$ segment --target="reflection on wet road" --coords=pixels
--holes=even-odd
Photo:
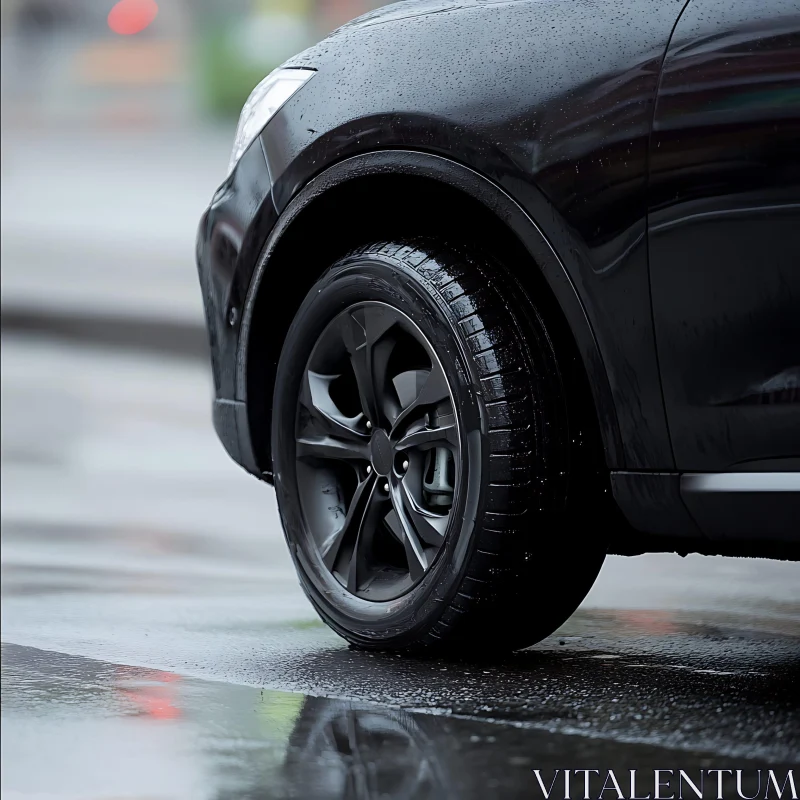
[[[533,768],[549,775],[566,764],[595,765],[621,773],[629,769],[695,769],[721,764],[711,753],[687,753],[653,746],[582,737],[382,706],[180,677],[172,672],[121,666],[12,645],[4,645],[3,723],[10,737],[3,737],[4,790],[65,796],[213,798],[429,798],[532,797],[534,786]],[[737,769],[755,769],[761,762],[737,757]],[[48,766],[46,770],[31,769],[34,749],[37,762]]]
[[[296,583],[279,527],[272,492],[231,465],[210,431],[207,372],[199,365],[4,338],[2,391],[3,797],[75,798],[402,797],[535,797],[531,769],[790,765],[800,755],[800,564],[661,555],[609,560],[581,610],[556,634],[530,650],[497,661],[423,661],[352,651],[318,622]]]

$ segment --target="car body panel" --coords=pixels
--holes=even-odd
[[[473,1],[457,5],[407,2],[388,7],[348,25],[288,63],[292,66],[313,66],[319,72],[271,121],[261,136],[274,183],[273,198],[279,212],[312,175],[343,158],[377,148],[410,147],[456,159],[493,181],[518,202],[541,229],[565,265],[588,312],[608,373],[623,439],[623,465],[632,468],[673,467],[658,373],[651,317],[645,234],[647,143],[660,63],[681,3],[658,0],[506,2],[493,4]]]
[[[270,177],[260,143],[257,139],[255,145],[247,149],[235,170],[218,189],[201,220],[198,233],[196,254],[209,334],[216,399],[234,400],[241,308],[249,287],[252,274],[265,240],[277,221],[278,216],[272,201]]]
[[[677,469],[694,471],[722,471],[750,462],[800,455],[800,5],[793,0],[691,0],[676,27],[664,64],[652,134],[649,239],[654,313],[664,392]]]

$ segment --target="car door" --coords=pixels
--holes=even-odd
[[[670,436],[677,468],[683,472],[800,472],[800,101],[800,3],[794,0],[690,0],[676,24],[663,64],[651,136],[648,199],[648,229],[651,290],[658,356]],[[743,487],[747,481],[740,475],[733,483]]]
[[[800,456],[800,117],[800,4],[793,0],[690,0],[677,24],[665,58],[657,100],[650,151],[649,240],[652,298],[659,358],[673,451],[679,470],[721,471],[760,461]]]

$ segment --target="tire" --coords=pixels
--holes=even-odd
[[[323,621],[351,643],[363,648],[420,652],[456,651],[479,653],[520,649],[549,636],[572,614],[593,584],[605,556],[598,520],[604,501],[592,420],[586,419],[585,398],[571,403],[574,359],[560,363],[541,315],[505,268],[477,251],[422,239],[368,244],[337,261],[310,290],[287,333],[277,371],[272,434],[275,487],[285,534],[302,586]],[[380,411],[403,427],[403,414],[422,417],[410,427],[443,444],[400,451],[401,443],[420,440],[386,425],[394,460],[385,454]],[[328,459],[320,444],[336,439],[343,419],[354,432],[344,460]],[[438,405],[423,406],[426,384],[442,371],[450,394],[436,395]],[[398,387],[414,374],[416,398],[405,406]],[[333,387],[346,385],[349,399],[330,406]],[[404,366],[405,360],[423,366],[386,379]],[[361,385],[377,387],[374,400],[366,400]],[[334,379],[314,365],[336,364]],[[391,344],[384,344],[378,333],[390,324]],[[349,340],[363,329],[366,344]],[[444,531],[440,543],[431,532],[433,525]],[[379,352],[393,352],[379,365]]]

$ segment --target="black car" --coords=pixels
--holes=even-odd
[[[275,71],[256,88],[242,111],[230,171],[200,223],[197,257],[208,322],[215,384],[214,425],[232,459],[275,488],[287,540],[304,589],[326,623],[361,647],[421,651],[520,648],[551,634],[575,609],[595,580],[606,553],[675,552],[797,558],[800,545],[800,4],[791,0],[408,0],[363,15]]]

